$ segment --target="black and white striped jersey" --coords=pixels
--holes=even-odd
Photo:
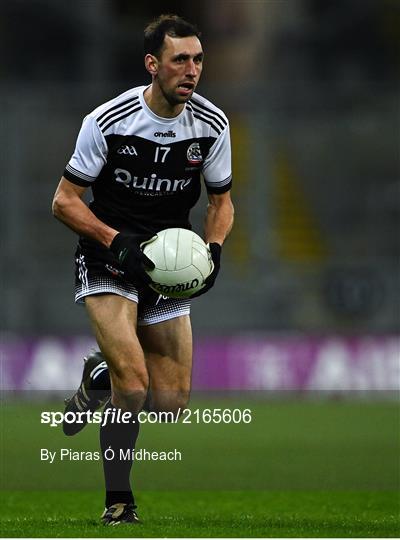
[[[141,86],[130,90],[97,108],[84,119],[77,141],[75,150],[64,172],[65,178],[79,186],[92,186],[93,198],[90,207],[97,217],[112,227],[124,232],[153,233],[168,227],[190,228],[189,213],[200,196],[202,175],[208,192],[219,194],[231,188],[231,157],[229,123],[224,113],[203,97],[194,94],[180,114],[173,118],[161,118],[154,114],[147,105],[143,96],[146,86]]]

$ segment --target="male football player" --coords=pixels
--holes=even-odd
[[[200,293],[212,288],[219,270],[221,247],[233,224],[233,207],[230,196],[231,180],[231,158],[229,124],[225,114],[209,101],[195,93],[203,67],[203,53],[198,29],[176,15],[162,15],[146,27],[144,35],[145,66],[151,77],[151,84],[134,88],[98,107],[84,119],[74,151],[56,191],[53,202],[53,214],[79,235],[76,257],[76,302],[85,305],[101,352],[91,356],[86,364],[81,386],[66,408],[83,412],[97,408],[108,394],[111,381],[111,397],[104,407],[128,411],[136,416],[143,407],[156,411],[177,411],[187,405],[191,385],[192,341],[190,318],[190,300],[165,298],[153,292],[148,286],[150,279],[145,269],[153,266],[141,251],[140,244],[160,230],[171,227],[190,228],[189,213],[200,197],[202,177],[207,190],[209,202],[206,212],[204,238],[209,245],[215,267]],[[120,449],[134,449],[139,429],[138,423],[108,422],[99,429],[106,491],[105,508],[101,521],[106,524],[138,521],[130,481],[131,461],[118,459]],[[84,193],[90,186],[94,197],[88,207],[81,199]],[[103,455],[111,446],[117,458],[108,461]],[[83,424],[64,428],[69,435],[77,432]]]

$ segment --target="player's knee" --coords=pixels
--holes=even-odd
[[[150,408],[151,412],[164,413],[171,413],[175,419],[181,415],[183,411],[187,406],[189,401],[189,391],[165,391],[160,393],[156,393],[151,401]],[[167,422],[168,420],[168,416],[165,416]]]
[[[180,416],[185,408],[188,406],[189,398],[189,391],[185,392],[183,392],[176,396],[173,402],[173,409],[175,413],[176,414]]]
[[[137,414],[142,409],[146,394],[146,393],[143,389],[133,388],[129,389],[113,388],[112,393],[112,404],[124,411],[128,411]]]
[[[149,381],[148,375],[146,370],[134,370],[130,369],[127,373],[121,373],[121,377],[113,373],[112,382],[112,403],[124,410],[137,413],[141,410],[147,394]]]

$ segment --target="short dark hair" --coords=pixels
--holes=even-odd
[[[186,37],[195,36],[200,38],[201,34],[195,25],[188,22],[177,15],[171,14],[162,14],[147,25],[144,31],[144,54],[151,54],[158,57],[162,50],[164,43],[165,36],[167,35],[171,37]]]

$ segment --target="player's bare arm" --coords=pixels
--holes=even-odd
[[[53,215],[62,222],[78,234],[96,241],[108,248],[118,231],[110,227],[97,218],[84,202],[82,198],[86,188],[69,182],[66,178],[62,177],[54,196],[52,206]]]
[[[209,202],[205,222],[205,239],[208,243],[214,268],[210,275],[206,278],[204,287],[190,297],[195,298],[204,294],[212,288],[219,273],[222,247],[221,247],[232,228],[234,217],[234,209],[230,195],[230,191],[226,191],[225,193],[219,194],[208,193]]]
[[[215,242],[222,245],[232,228],[234,220],[234,209],[230,194],[230,191],[220,194],[208,194],[209,201],[205,222],[205,238],[206,242],[211,243]]]
[[[55,194],[52,207],[54,216],[70,228],[81,236],[94,240],[108,248],[110,248],[120,263],[125,272],[126,278],[134,282],[143,282],[145,285],[151,281],[144,269],[143,264],[147,265],[150,269],[154,266],[150,260],[142,253],[139,246],[141,241],[131,235],[121,234],[115,229],[107,225],[95,216],[95,215],[83,201],[82,198],[86,188],[71,183],[66,178],[62,177]],[[121,253],[124,253],[124,259],[120,260]]]

